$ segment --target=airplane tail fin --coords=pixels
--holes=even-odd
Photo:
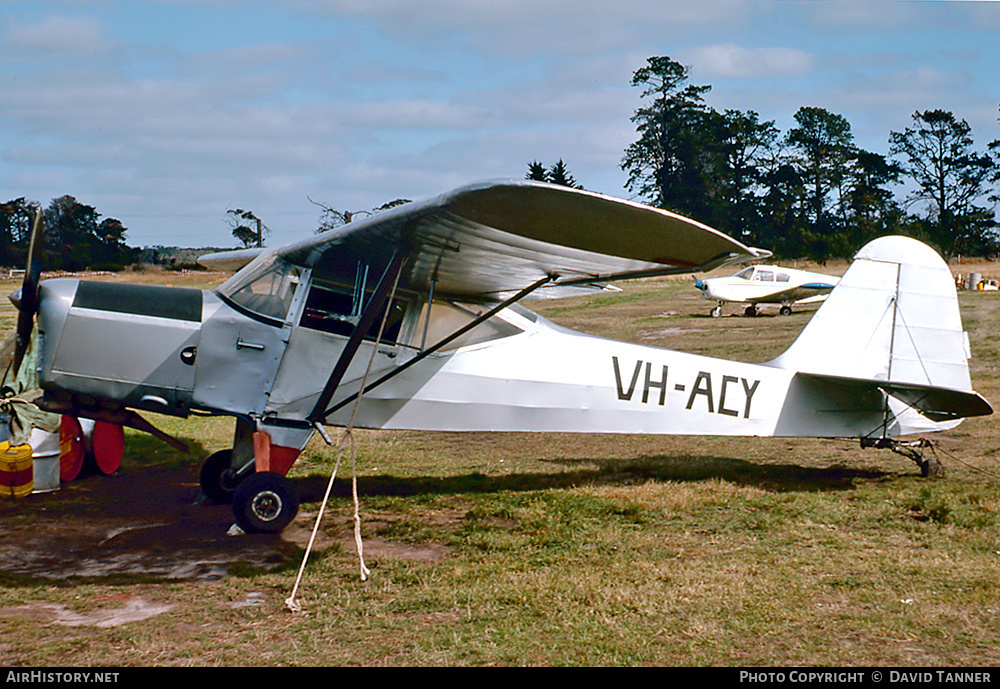
[[[961,321],[954,279],[947,265],[933,249],[916,240],[898,235],[875,239],[860,250],[840,282],[788,350],[769,364],[793,371],[806,377],[863,383],[883,391],[935,422],[993,413],[988,402],[972,390],[968,361],[971,355],[968,340]]]

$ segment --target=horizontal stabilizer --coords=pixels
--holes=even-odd
[[[971,417],[989,415],[993,413],[992,407],[988,401],[976,392],[914,384],[883,381],[817,374],[799,373],[795,377],[803,378],[822,385],[834,386],[843,391],[849,391],[854,399],[864,399],[867,392],[878,390],[894,397],[932,421],[939,422]]]

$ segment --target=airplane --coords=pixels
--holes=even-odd
[[[712,317],[720,317],[724,302],[747,303],[745,314],[748,318],[758,314],[757,304],[781,304],[779,315],[790,315],[792,304],[822,302],[839,281],[839,278],[822,274],[770,265],[755,265],[746,267],[731,276],[699,280],[695,277],[695,286],[701,291],[704,298],[718,303],[710,312]]]
[[[329,443],[328,426],[388,429],[858,438],[864,447],[890,448],[918,463],[924,475],[933,473],[934,460],[925,460],[908,435],[952,428],[965,418],[992,414],[990,403],[973,390],[954,283],[945,262],[928,246],[906,237],[881,237],[861,249],[841,281],[785,354],[766,364],[748,364],[605,339],[561,328],[522,305],[525,299],[594,292],[614,281],[709,270],[767,255],[706,226],[668,211],[568,187],[522,180],[475,183],[422,202],[411,203],[286,246],[203,256],[204,266],[240,268],[219,287],[207,290],[54,278],[41,281],[34,249],[15,303],[19,308],[14,370],[37,374],[36,406],[45,413],[135,428],[163,436],[142,414],[229,416],[234,422],[232,445],[209,456],[201,466],[201,490],[216,503],[230,503],[237,525],[246,532],[279,533],[295,516],[300,502],[287,473],[315,432]]]

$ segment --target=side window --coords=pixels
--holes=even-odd
[[[777,273],[777,281],[780,282],[789,282],[790,280],[790,276],[786,273]]]
[[[483,307],[453,303],[433,302],[428,313],[426,303],[418,320],[427,331],[421,334],[422,341],[414,342],[414,347],[432,346],[475,319],[481,314]],[[507,321],[498,315],[482,323],[447,345],[443,351],[508,337],[523,332],[522,328]],[[532,322],[538,316],[525,309],[517,310],[512,308],[515,314]]]
[[[770,282],[774,282],[774,275],[772,271],[759,271],[757,277],[754,279],[758,279],[761,281]]]
[[[300,325],[306,328],[350,337],[360,320],[363,309],[359,301],[355,299],[354,291],[336,286],[314,283],[307,298]],[[400,299],[396,299],[381,310],[365,338],[374,341],[378,336],[384,316],[386,319],[381,341],[387,343],[395,343],[398,339],[406,309],[406,302]]]
[[[300,280],[300,269],[281,260],[271,257],[258,265],[237,274],[218,289],[219,294],[251,313],[282,322],[287,315]]]

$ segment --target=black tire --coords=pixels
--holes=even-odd
[[[722,312],[721,306],[715,306],[710,312],[711,317],[716,318],[720,317]]]
[[[202,491],[212,502],[219,505],[230,504],[239,481],[236,477],[232,475],[231,469],[232,449],[219,451],[209,456],[203,464],[200,473],[200,483]]]
[[[283,475],[273,472],[261,472],[250,475],[239,484],[233,496],[232,507],[237,525],[246,533],[280,533],[296,516],[299,506],[298,497],[290,482]]]
[[[757,314],[757,310],[755,305],[751,304],[751,305],[747,306],[745,310],[745,317],[755,317]]]
[[[792,311],[791,307],[783,305],[780,309],[779,312],[780,315],[785,316],[789,315],[793,312]]]

